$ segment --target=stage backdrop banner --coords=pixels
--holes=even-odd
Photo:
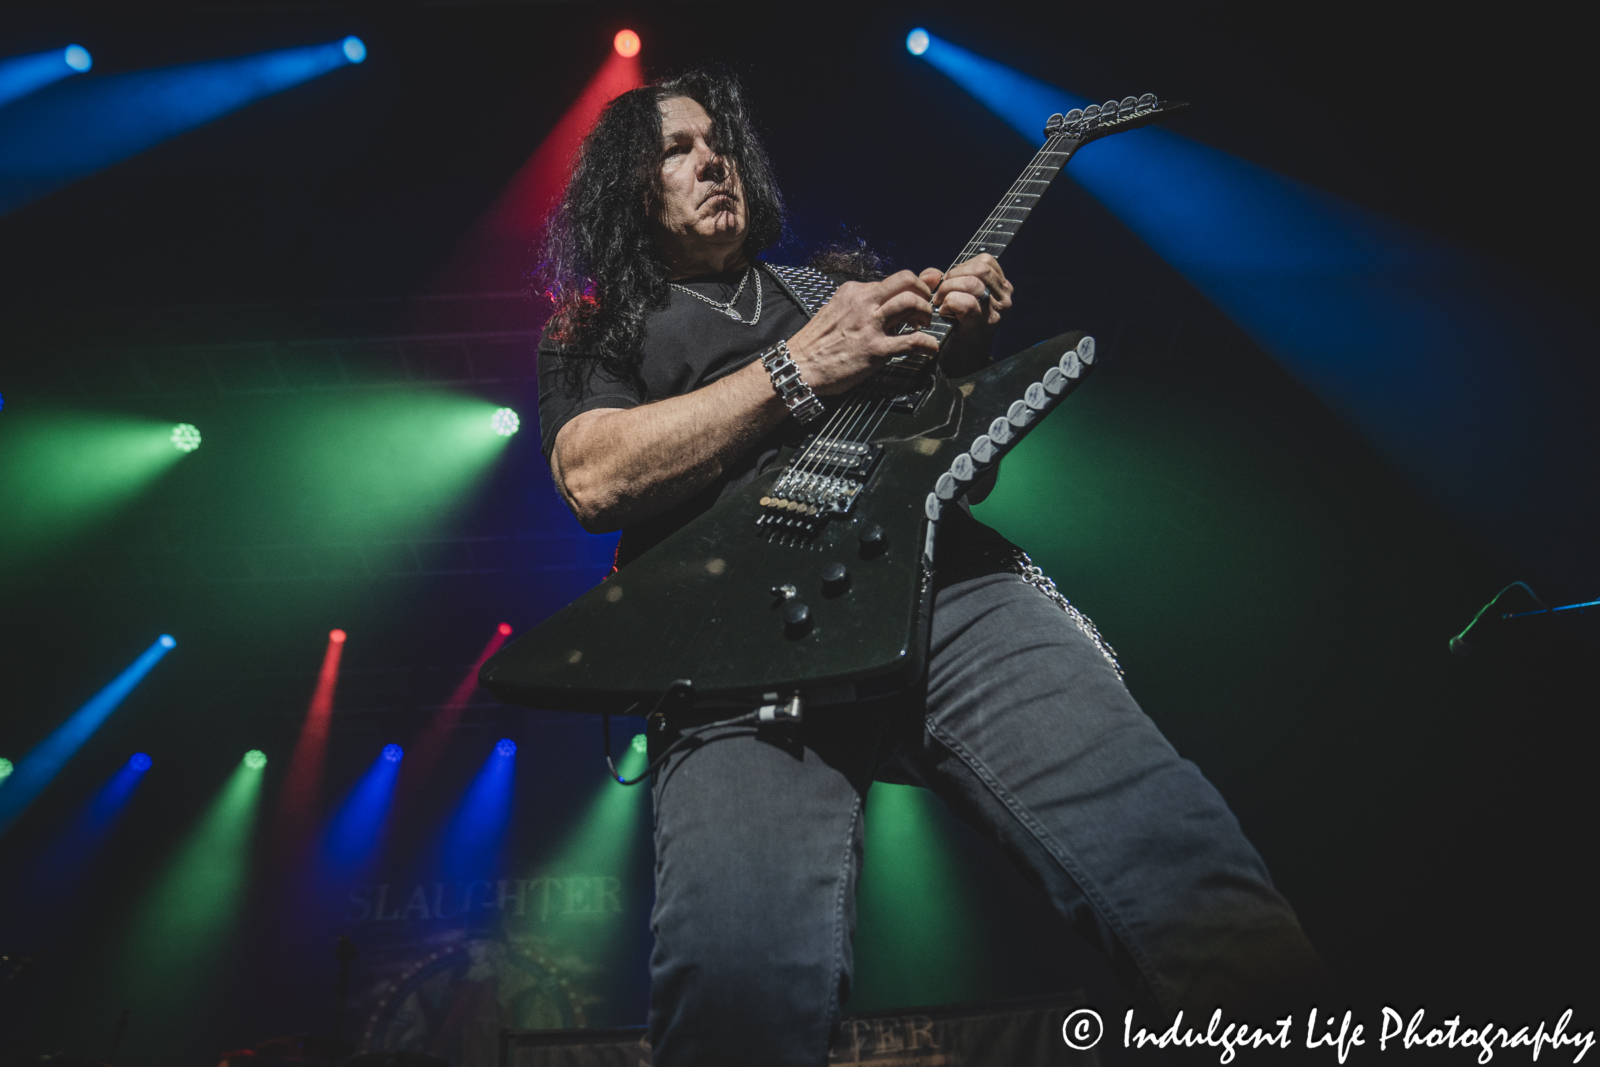
[[[1101,1067],[1097,1049],[1074,1050],[1063,1040],[1063,1022],[1082,1003],[1079,995],[1065,994],[1047,999],[1008,1002],[995,1005],[902,1010],[846,1018],[828,1060],[831,1064],[858,1064],[870,1067],[988,1067],[999,1063],[1010,1067]],[[651,1067],[651,1049],[643,1027],[577,1033],[556,1031],[507,1032],[502,1039],[500,1067]]]

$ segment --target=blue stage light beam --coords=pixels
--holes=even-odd
[[[338,41],[229,59],[81,80],[58,85],[0,111],[0,215],[85,176],[260,99],[366,58],[365,46],[355,37]]]
[[[344,874],[360,869],[373,855],[379,843],[388,816],[403,753],[400,745],[388,743],[349,794],[329,825],[323,848],[324,864],[329,873]]]
[[[442,853],[443,874],[450,879],[485,877],[494,870],[510,819],[515,779],[516,745],[509,739],[502,739],[488,756],[446,828]]]
[[[80,708],[63,724],[34,748],[17,766],[13,774],[0,787],[0,833],[4,832],[149,672],[176,644],[171,635],[162,635],[136,661]]]
[[[92,58],[87,50],[77,45],[70,45],[64,48],[0,60],[0,107],[37,91],[57,81],[89,70],[92,65]]]
[[[1573,454],[1600,452],[1600,433],[1580,405],[1579,320],[1574,307],[1495,263],[1329,194],[1166,130],[1147,127],[1087,145],[1066,171],[1456,518],[1496,551],[1524,561],[1545,559],[1592,494],[1574,482]],[[1047,116],[1087,106],[1090,102],[925,32],[924,58],[1036,147]]]
[[[91,864],[154,761],[146,754],[134,753],[80,810],[76,817],[59,831],[37,859],[26,865],[11,906],[21,908],[28,917],[26,927],[38,943],[54,933],[53,923],[82,890]]]

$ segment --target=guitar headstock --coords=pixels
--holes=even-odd
[[[1152,93],[1137,97],[1129,96],[1119,101],[1113,100],[1105,103],[1050,116],[1044,130],[1045,137],[1068,136],[1082,143],[1115,133],[1159,122],[1187,108],[1189,104],[1179,101],[1161,101]]]

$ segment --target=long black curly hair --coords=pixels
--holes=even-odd
[[[546,333],[561,344],[568,373],[575,379],[593,364],[620,381],[637,378],[647,312],[665,307],[669,296],[668,269],[651,237],[650,223],[663,203],[659,160],[662,149],[661,100],[684,96],[700,104],[712,120],[709,143],[737,172],[745,199],[748,233],[744,251],[749,260],[779,240],[784,230],[784,207],[765,151],[753,127],[738,80],[722,71],[696,70],[622,94],[608,104],[579,149],[571,179],[546,228],[542,261],[535,276],[555,307]]]

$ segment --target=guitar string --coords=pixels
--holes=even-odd
[[[995,243],[1000,243],[1002,252],[1050,184],[1064,167],[1073,150],[1060,151],[1059,145],[1070,137],[1062,133],[1049,137],[951,264],[950,270],[972,258]],[[801,489],[807,478],[836,476],[843,465],[836,456],[840,443],[860,444],[869,441],[892,409],[896,394],[890,385],[881,396],[849,402],[836,411],[794,468],[791,476]],[[887,367],[864,383],[864,387],[887,386],[892,370]],[[1011,232],[996,229],[996,223],[1002,221],[1003,211],[1020,210],[1021,218],[1003,220],[1014,224]],[[1023,186],[1037,183],[1045,187],[1037,192],[1023,191]],[[1020,196],[1030,197],[1034,202],[1022,206],[1014,202]],[[1058,163],[1044,161],[1053,154],[1065,157]],[[936,335],[942,344],[949,332],[948,328]],[[843,427],[837,427],[841,415],[846,416]],[[1047,177],[1037,177],[1041,172],[1049,172]],[[868,427],[865,433],[858,433],[862,426]]]
[[[1070,159],[1071,151],[1058,152],[1058,142],[1065,140],[1067,135],[1059,134],[1049,138],[989,215],[973,239],[969,241],[951,265],[951,269],[978,254],[980,238],[986,233],[995,233],[994,224],[1004,210],[1019,208],[1013,201],[1020,196],[1029,196],[1035,202],[1021,207],[1023,218],[1016,220],[1019,229],[1043,192],[1022,192],[1023,184],[1049,184],[1065,165],[1065,159],[1059,164],[1040,164],[1048,156],[1060,154]],[[852,418],[845,428],[845,434],[852,443],[864,443],[870,440],[892,409],[895,394],[891,386],[875,403],[868,399],[858,403],[861,417]],[[886,369],[868,383],[885,384],[890,370]],[[1042,171],[1051,171],[1048,178],[1031,177]],[[941,342],[948,333],[947,328],[939,338]],[[829,444],[837,443],[838,438],[830,438]],[[806,464],[806,473],[810,473],[811,464]],[[1012,234],[1006,234],[1007,245]],[[830,474],[838,469],[836,463]],[[864,425],[865,433],[858,432]]]
[[[977,238],[987,232],[995,232],[992,225],[1003,210],[1019,209],[1024,218],[1016,220],[1018,230],[1043,194],[1043,189],[1036,193],[1024,193],[1019,191],[1025,182],[1033,184],[1042,183],[1046,188],[1059,174],[1075,149],[1060,150],[1059,144],[1069,138],[1068,134],[1057,134],[1048,138],[1034,158],[990,214],[974,239],[969,241],[951,265],[951,269],[976,256],[987,244],[980,245]],[[889,411],[886,406],[878,415],[866,435],[868,439],[876,432]],[[1019,196],[1031,196],[1035,203],[1020,206],[1009,202]],[[1041,160],[1053,155],[1063,155],[1061,162],[1041,165]],[[997,256],[1005,251],[1013,234],[1005,234],[1005,240]],[[1043,179],[1027,176],[1049,170],[1049,176]]]

